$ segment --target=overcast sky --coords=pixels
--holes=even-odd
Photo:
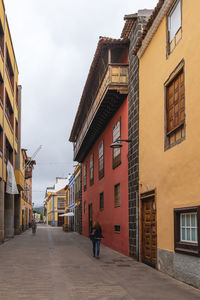
[[[66,177],[73,172],[73,151],[72,144],[68,140],[80,99],[97,44],[100,36],[119,38],[124,24],[123,15],[135,13],[140,9],[147,8],[151,9],[155,7],[158,0],[70,0],[4,0],[19,70],[19,82],[22,86],[22,147],[27,149],[30,157],[41,144],[43,147],[35,158],[37,163],[33,173],[33,200],[35,206],[42,205],[44,198],[46,187],[54,185],[56,177]]]

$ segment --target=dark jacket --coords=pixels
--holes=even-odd
[[[92,228],[92,233],[90,235],[90,239],[95,241],[95,240],[103,238],[102,231],[101,227],[96,227]]]

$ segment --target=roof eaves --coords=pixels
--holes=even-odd
[[[102,51],[102,49],[103,49],[109,46],[115,45],[126,44],[128,45],[129,44],[129,40],[128,38],[120,39],[113,39],[108,37],[104,37],[100,36],[99,39],[99,40],[95,53],[90,69],[88,75],[86,82],[79,104],[76,116],[73,125],[69,139],[70,142],[74,142],[76,141],[75,136],[76,127],[79,121],[79,117],[81,113],[82,108],[84,105],[84,101],[87,93],[88,87],[89,89],[89,84],[92,78],[95,68],[97,64]]]

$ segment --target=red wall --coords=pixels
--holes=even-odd
[[[101,224],[104,238],[101,242],[109,247],[126,255],[129,255],[129,241],[128,218],[128,156],[127,158],[128,150],[128,144],[124,142],[121,151],[121,164],[113,170],[112,165],[112,149],[109,147],[112,142],[113,126],[121,117],[121,139],[128,139],[128,99],[125,100],[115,115],[111,120],[98,140],[93,147],[81,166],[83,167],[87,163],[87,190],[82,192],[82,207],[83,235],[87,236],[89,235],[88,214],[88,204],[92,203],[93,213],[93,221],[97,221]],[[98,147],[102,139],[104,142],[104,177],[99,180],[98,171]],[[121,206],[116,208],[114,206],[114,185],[120,183],[120,192]],[[90,179],[89,170],[90,172],[89,164],[91,153],[94,153],[94,184],[90,187]],[[104,210],[100,211],[99,206],[100,192],[104,192]],[[114,233],[114,225],[121,225],[120,233]],[[84,201],[86,201],[86,214],[84,214]],[[82,173],[83,175],[83,168]]]

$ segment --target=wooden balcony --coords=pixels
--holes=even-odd
[[[19,190],[20,191],[24,190],[24,177],[23,173],[19,170],[15,170],[15,177],[17,186]]]
[[[102,81],[100,84],[93,101],[93,103],[89,111],[82,128],[79,134],[76,144],[74,144],[74,160],[82,162],[86,154],[92,143],[94,143],[100,134],[126,97],[128,93],[128,64],[110,64],[107,69]]]

